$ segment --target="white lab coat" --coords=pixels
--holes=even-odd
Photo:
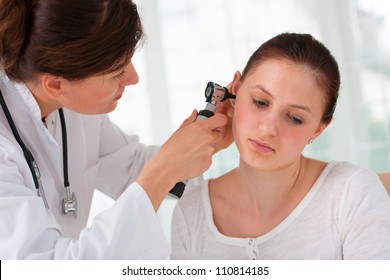
[[[143,188],[133,181],[145,162],[157,151],[158,147],[147,147],[139,143],[137,136],[127,136],[111,122],[107,115],[82,115],[64,110],[67,127],[69,180],[71,189],[76,194],[78,202],[78,216],[76,220],[72,214],[63,215],[61,201],[66,195],[63,180],[61,127],[57,110],[46,118],[47,129],[42,121],[38,104],[25,85],[12,83],[4,74],[0,72],[0,87],[7,104],[21,137],[34,156],[42,175],[42,182],[49,208],[45,208],[42,198],[38,197],[31,173],[22,152],[9,127],[2,110],[0,110],[0,259],[162,259],[170,255],[170,248],[151,203]],[[93,192],[96,187],[116,200],[113,207],[96,216],[90,228],[86,228]]]

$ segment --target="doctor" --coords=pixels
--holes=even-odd
[[[155,259],[166,258],[170,253],[170,248],[157,219],[156,212],[169,190],[179,181],[198,176],[210,166],[212,154],[231,143],[230,129],[224,129],[229,119],[222,113],[201,122],[195,122],[195,111],[160,149],[142,145],[136,136],[128,136],[112,123],[105,114],[114,110],[124,91],[125,86],[136,84],[139,78],[130,60],[143,34],[140,19],[135,4],[130,0],[1,0],[0,5],[0,60],[2,69],[0,73],[1,106],[0,113],[0,259]],[[85,228],[95,187],[117,200],[113,207],[96,216],[90,228]]]

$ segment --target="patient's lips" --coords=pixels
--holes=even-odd
[[[263,154],[270,153],[271,153],[275,151],[271,146],[263,142],[258,140],[251,139],[249,140],[254,150],[260,153],[265,153]]]

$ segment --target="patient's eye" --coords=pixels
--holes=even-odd
[[[260,99],[252,99],[252,103],[257,107],[260,108],[265,107],[269,106],[268,105],[267,101]]]

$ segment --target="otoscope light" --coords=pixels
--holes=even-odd
[[[229,98],[235,98],[235,95],[231,94],[226,87],[220,86],[219,84],[212,82],[208,82],[205,91],[206,102],[210,103],[212,102],[216,104],[218,102],[222,102],[228,99]]]

